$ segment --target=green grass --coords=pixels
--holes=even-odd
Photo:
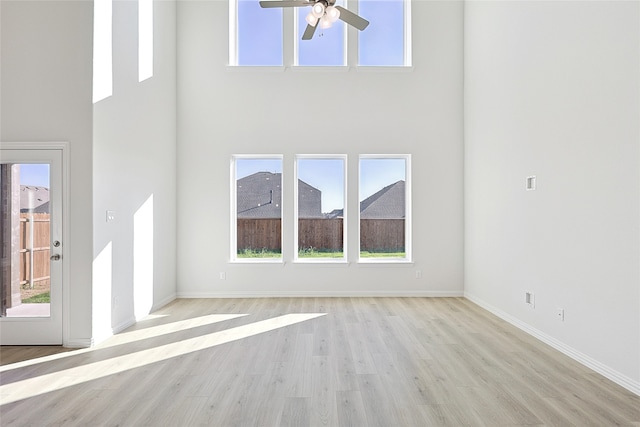
[[[298,257],[307,259],[314,258],[343,258],[344,254],[342,251],[335,251],[312,248],[304,248],[299,250]],[[237,258],[281,258],[281,252],[265,249],[256,249],[246,248],[244,249],[238,250]],[[359,254],[361,258],[398,258],[403,259],[407,256],[405,252],[382,251],[376,252],[363,251]]]
[[[50,303],[50,292],[46,292],[41,294],[35,295],[26,299],[22,300],[22,303]]]
[[[274,251],[265,249],[256,249],[246,248],[244,249],[240,249],[237,254],[238,258],[281,258],[281,252]]]
[[[361,251],[360,256],[362,258],[405,258],[407,253],[403,252],[375,252]]]
[[[308,248],[304,248],[299,250],[298,255],[299,258],[343,258],[344,254],[343,251],[334,251],[310,247]]]

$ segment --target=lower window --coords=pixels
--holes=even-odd
[[[368,262],[395,260],[410,260],[410,185],[409,181],[410,159],[409,155],[360,155],[359,176],[360,210],[359,214],[360,240],[360,261]]]
[[[344,231],[345,181],[345,156],[322,157],[312,156],[298,156],[296,160],[297,186],[297,223],[297,247],[296,260],[315,261],[345,259]]]
[[[235,240],[233,238],[232,259],[250,260],[254,259],[263,260],[267,259],[282,260],[282,157],[241,157],[237,155],[234,159],[235,203],[235,213],[232,217],[235,221]]]

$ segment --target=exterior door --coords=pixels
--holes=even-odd
[[[63,237],[63,148],[42,149],[38,148],[6,148],[4,143],[0,155],[0,255],[1,259],[0,278],[0,345],[61,345],[63,341],[63,259],[65,251]]]

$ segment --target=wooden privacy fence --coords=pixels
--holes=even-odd
[[[405,223],[404,219],[360,219],[360,250],[372,252],[401,251],[405,251]]]
[[[28,214],[30,213],[20,213],[20,286],[29,285],[31,288],[35,282],[46,282],[43,284],[48,286],[50,278],[50,214],[46,213]]]
[[[343,222],[342,218],[326,219],[318,219],[300,218],[298,224],[298,243],[299,249],[306,249],[311,248],[330,251],[339,251],[343,250]]]
[[[277,218],[267,218],[263,219],[257,218],[237,218],[237,249],[252,249],[257,250],[264,249],[276,251],[281,251],[281,219]]]
[[[360,241],[361,250],[373,252],[378,251],[404,251],[405,245],[405,236],[404,219],[362,219],[360,223],[361,230]],[[237,250],[248,249],[281,251],[281,219],[277,218],[237,218]],[[311,219],[299,219],[298,229],[299,235],[299,248],[313,248],[323,250],[341,250],[343,246],[343,222],[342,218],[328,219],[315,218]]]

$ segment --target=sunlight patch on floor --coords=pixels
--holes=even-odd
[[[125,344],[143,339],[146,339],[194,328],[217,323],[246,316],[249,314],[215,314],[211,315],[207,315],[174,322],[161,325],[121,332],[95,348],[102,348]]]
[[[208,325],[247,316],[249,314],[215,314],[213,315],[206,315],[150,327],[121,332],[95,347],[74,350],[69,352],[58,353],[50,355],[26,360],[0,366],[0,373],[35,365],[81,354],[93,350],[121,345],[133,342],[138,340],[155,337],[197,327]],[[149,315],[135,325],[139,325],[146,321],[166,317],[168,315]]]
[[[300,313],[285,315],[248,324],[213,333],[172,343],[64,370],[31,378],[0,386],[0,405],[6,404],[29,398],[97,379],[134,369],[219,345],[235,341],[324,316],[327,313]]]

